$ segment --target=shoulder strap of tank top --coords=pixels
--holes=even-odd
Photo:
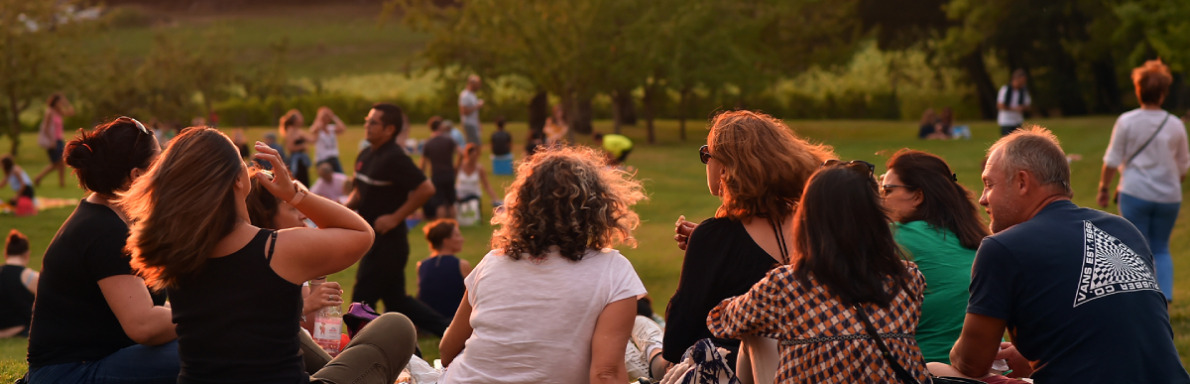
[[[783,264],[789,264],[789,253],[781,220],[769,218],[770,223],[775,233],[781,257],[780,262]]]
[[[269,236],[269,241],[268,250],[266,256],[266,261],[272,262],[271,261],[275,249],[275,245],[277,237],[277,231],[273,230],[275,231],[270,231]]]

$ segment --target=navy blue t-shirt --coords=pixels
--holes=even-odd
[[[1061,382],[1078,383],[1190,383],[1190,377],[1182,366],[1174,344],[1164,297],[1157,287],[1152,254],[1142,234],[1127,220],[1101,211],[1079,207],[1066,199],[1047,205],[1032,219],[984,239],[978,250],[973,267],[968,312],[1005,320],[1017,348],[1024,357],[1037,363],[1033,377],[1039,383]]]

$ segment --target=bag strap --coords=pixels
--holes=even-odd
[[[874,325],[869,320],[865,310],[857,303],[853,307],[858,316],[857,317],[863,324],[866,331],[876,344],[881,351],[883,357],[889,364],[902,383],[909,384],[921,384],[916,378],[905,370],[894,358],[892,354],[883,341]]]
[[[1157,129],[1140,148],[1135,151],[1123,164],[1125,166],[1137,157],[1155,138],[1162,130],[1171,115],[1167,111],[1167,114]]]
[[[778,245],[780,256],[781,254],[781,263],[784,265],[790,265],[789,253],[781,219],[770,219],[770,224],[773,228]]]

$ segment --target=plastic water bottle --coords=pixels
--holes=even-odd
[[[332,356],[336,356],[340,351],[342,324],[342,311],[340,305],[330,305],[320,309],[319,311],[315,313],[313,339],[325,351]],[[325,276],[309,281],[312,292],[320,285],[326,281],[326,277]]]

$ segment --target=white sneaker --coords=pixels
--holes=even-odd
[[[644,354],[646,362],[658,351],[661,351],[663,346],[663,331],[659,325],[648,317],[638,315],[635,318],[634,324],[630,339],[633,344]]]

